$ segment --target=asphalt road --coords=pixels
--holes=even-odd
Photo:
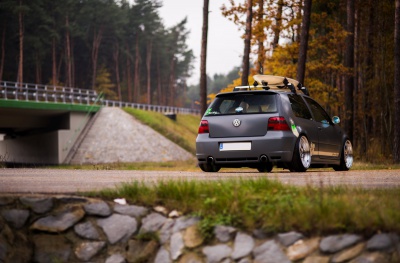
[[[268,174],[251,172],[245,170],[241,170],[225,172],[222,170],[217,173],[191,172],[167,171],[132,171],[110,170],[89,170],[31,169],[0,169],[0,193],[27,193],[34,194],[38,193],[59,194],[68,194],[108,188],[114,188],[123,183],[127,183],[135,181],[150,183],[162,180],[223,180],[231,178],[245,178],[247,179],[265,177],[278,180],[285,184],[289,184],[302,186],[311,185],[319,186],[342,185],[352,186],[366,188],[383,188],[400,187],[400,170],[383,170],[339,172],[316,170],[304,173],[291,173],[283,171],[274,171]]]

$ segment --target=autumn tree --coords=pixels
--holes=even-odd
[[[206,73],[207,51],[207,46],[208,24],[208,16],[209,4],[209,0],[204,0],[203,9],[203,20],[201,50],[201,55],[200,76],[200,95],[201,115],[203,115],[204,114],[207,108],[207,77]]]
[[[242,64],[242,68],[241,85],[246,85],[248,84],[248,80],[250,67],[250,55],[251,49],[252,27],[252,23],[253,15],[252,8],[253,10],[252,4],[252,0],[247,0],[246,5],[247,9],[246,14],[246,27],[245,31],[244,50]]]
[[[394,38],[395,44],[395,69],[394,90],[394,131],[393,155],[394,163],[400,163],[400,0],[396,0],[395,3],[395,40]]]
[[[304,0],[303,16],[302,20],[301,29],[300,40],[299,53],[297,69],[297,79],[300,83],[304,84],[305,72],[308,47],[309,32],[311,16],[311,10],[312,0]]]

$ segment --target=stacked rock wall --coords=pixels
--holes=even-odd
[[[341,234],[322,237],[306,237],[296,232],[281,233],[274,236],[267,235],[261,231],[255,230],[249,234],[229,226],[215,226],[213,240],[206,242],[199,231],[199,218],[179,216],[175,218],[176,212],[167,215],[166,211],[150,209],[145,207],[104,201],[99,199],[71,196],[36,196],[0,196],[0,262],[105,262],[109,263],[130,262],[157,262],[161,263],[176,262],[184,263],[221,262],[238,262],[242,263],[261,262],[271,263],[300,262],[312,263],[345,262],[357,263],[366,262],[400,262],[400,247],[398,233],[379,233],[371,237],[366,237],[354,234]]]

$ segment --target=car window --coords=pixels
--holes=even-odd
[[[213,115],[236,114],[250,114],[265,113],[276,112],[277,110],[275,94],[257,94],[248,93],[244,94],[230,94],[217,97],[212,103],[206,111],[205,116]]]
[[[309,105],[314,117],[314,120],[318,122],[325,123],[330,123],[330,117],[322,107],[315,101],[311,99],[306,97],[305,99]]]
[[[311,120],[312,118],[312,116],[306,104],[302,98],[302,97],[296,94],[290,94],[288,95],[292,110],[295,116],[297,117]]]

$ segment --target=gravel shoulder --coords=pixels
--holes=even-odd
[[[177,145],[149,127],[141,123],[132,116],[121,109],[116,107],[103,107],[72,159],[70,164],[88,164],[111,163],[148,162],[179,161],[188,160],[195,157],[193,155]]]

